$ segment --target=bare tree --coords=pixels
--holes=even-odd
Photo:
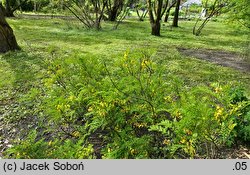
[[[210,8],[211,9],[209,14],[208,14],[204,20],[201,19],[201,16],[198,18],[193,28],[193,34],[197,36],[199,36],[200,35],[202,30],[212,17],[219,14],[223,8],[227,5],[227,1],[229,0],[214,0],[214,1]],[[201,25],[199,25],[198,29],[197,26],[198,25],[200,21],[202,21]],[[206,0],[206,4],[205,2],[206,6],[204,7],[206,8],[208,0],[207,2]]]
[[[64,6],[87,28],[96,28],[97,30],[101,29],[101,21],[103,18],[105,8],[107,4],[107,0],[82,0],[80,1],[76,0],[72,0],[72,4],[66,4],[65,2]]]

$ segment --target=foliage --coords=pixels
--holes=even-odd
[[[196,155],[204,154],[204,150],[207,157],[213,158],[220,149],[227,145],[231,145],[237,136],[241,135],[238,129],[240,128],[244,128],[239,120],[245,119],[242,114],[245,109],[241,103],[232,103],[230,93],[232,89],[228,86],[222,87],[217,84],[213,84],[209,87],[198,87],[191,90],[180,95],[180,100],[172,103],[176,103],[175,107],[176,109],[175,116],[176,116],[174,121],[163,121],[158,124],[151,127],[151,130],[156,131],[163,134],[164,143],[168,146],[164,151],[169,151],[170,155],[174,156],[177,153],[183,157],[187,154],[192,157]],[[249,119],[244,121],[244,126],[248,127]],[[246,128],[245,134],[249,134]],[[248,99],[246,103],[250,103]]]
[[[238,111],[240,112],[238,116],[238,117],[235,118],[236,123],[237,121],[236,132],[238,133],[237,137],[242,140],[246,142],[249,142],[250,140],[250,104],[249,100],[244,93],[243,89],[239,88],[233,88],[232,90],[231,88],[230,95],[231,99],[230,100],[232,105],[235,105],[234,110],[234,111]]]
[[[250,12],[249,1],[247,0],[231,0],[229,4],[228,10],[229,12],[229,20],[231,21],[235,21],[241,25],[242,26],[244,26],[249,29],[250,27],[250,19],[249,21]]]
[[[220,149],[233,143],[238,134],[241,138],[248,135],[246,122],[244,118],[238,120],[239,117],[243,117],[242,113],[244,109],[241,103],[235,102],[243,99],[249,104],[248,100],[238,95],[241,91],[237,95],[237,90],[230,95],[232,88],[228,85],[224,86],[214,83],[209,86],[200,86],[196,88],[187,87],[183,86],[183,82],[176,76],[169,74],[163,74],[167,71],[162,59],[154,57],[151,51],[141,50],[142,51],[125,52],[122,58],[111,61],[104,62],[97,57],[81,56],[74,55],[74,56],[64,59],[64,62],[58,60],[51,64],[48,74],[49,76],[45,82],[47,95],[44,100],[44,107],[46,113],[48,124],[54,131],[60,135],[70,136],[74,140],[83,139],[82,144],[90,143],[97,147],[102,147],[101,153],[103,158],[184,158],[189,157],[193,158],[200,154],[208,157],[213,158]],[[239,131],[244,132],[244,136],[242,137],[238,130],[244,125],[246,128]],[[42,140],[37,142],[38,146],[46,143]],[[237,124],[241,127],[236,128]]]
[[[5,8],[5,16],[8,17],[14,17],[14,12],[19,9],[23,7],[21,6],[26,7],[29,2],[27,1],[29,0],[2,0],[2,2],[0,2]]]
[[[69,139],[62,140],[56,139],[48,141],[46,141],[43,139],[38,140],[37,132],[35,131],[31,131],[31,132],[27,138],[20,144],[7,150],[6,157],[10,158],[21,159],[59,159],[57,158],[63,159],[67,158],[68,159],[85,159],[94,158],[93,155],[93,149],[91,145],[86,145],[85,147],[82,140],[74,141],[73,141]]]
[[[197,30],[196,28],[200,20],[202,20],[201,17],[201,16],[198,18],[193,28],[193,34],[197,36],[199,36],[200,35],[202,30],[206,25],[212,17],[220,15],[224,7],[225,8],[228,4],[228,0],[204,0],[203,2],[203,6],[207,13],[205,18],[201,23]]]

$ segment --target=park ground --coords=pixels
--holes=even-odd
[[[164,63],[167,68],[169,74],[174,74],[179,77],[185,82],[185,86],[194,87],[201,85],[207,85],[214,82],[221,84],[238,84],[245,89],[246,96],[250,96],[249,32],[245,29],[240,27],[236,27],[222,21],[213,21],[209,22],[202,32],[201,36],[194,36],[191,31],[195,21],[180,21],[178,29],[171,27],[169,22],[162,25],[162,30],[161,37],[157,37],[150,35],[150,26],[148,21],[140,22],[135,19],[128,19],[121,23],[117,30],[112,30],[113,23],[107,22],[103,23],[102,31],[84,29],[80,23],[75,20],[59,19],[41,19],[19,18],[12,18],[7,20],[13,29],[18,42],[22,49],[21,51],[11,52],[0,55],[0,158],[2,155],[3,151],[25,137],[29,130],[38,127],[37,119],[42,113],[39,108],[40,100],[35,98],[45,94],[38,94],[38,89],[43,89],[45,79],[48,78],[48,74],[50,63],[54,61],[62,61],[63,59],[73,55],[86,55],[100,58],[104,60],[110,60],[122,57],[124,53],[142,49],[150,51],[156,57],[161,57],[165,59]],[[250,152],[249,148],[244,144],[239,143],[230,148],[224,150],[217,158],[249,158]],[[32,94],[28,97],[27,98],[27,94]]]

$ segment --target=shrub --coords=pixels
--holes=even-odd
[[[66,58],[56,60],[50,65],[47,78],[44,82],[46,86],[46,94],[43,100],[43,110],[46,117],[42,131],[52,133],[45,139],[41,139],[34,133],[19,145],[8,150],[9,157],[30,158],[41,157],[60,158],[95,158],[185,158],[206,157],[211,158],[216,157],[217,152],[226,146],[230,146],[238,139],[249,140],[249,101],[242,89],[228,85],[221,85],[217,83],[192,87],[185,85],[182,79],[176,75],[170,74],[164,58],[155,57],[153,51],[138,50],[131,52],[127,51],[120,58],[110,60],[86,55],[82,57],[79,53]]]
[[[59,159],[57,158],[63,159],[67,158],[68,159],[81,159],[94,158],[92,145],[84,145],[83,141],[81,139],[76,141],[73,141],[69,139],[56,139],[48,141],[46,141],[43,139],[39,139],[37,133],[34,129],[26,139],[19,144],[7,150],[6,155],[5,157],[9,158],[26,159]]]

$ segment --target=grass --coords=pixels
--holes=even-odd
[[[246,50],[248,42],[248,32],[243,30],[237,30],[223,23],[215,22],[210,22],[203,31],[201,36],[197,37],[192,34],[192,28],[195,21],[180,21],[179,28],[173,28],[166,24],[162,24],[162,37],[155,37],[150,35],[150,26],[148,21],[140,22],[134,19],[127,20],[119,26],[118,30],[111,30],[113,23],[103,23],[103,28],[101,31],[89,30],[85,30],[78,21],[66,21],[58,19],[8,19],[15,32],[18,42],[24,51],[17,53],[9,53],[1,57],[1,72],[5,72],[0,75],[0,87],[6,86],[12,82],[25,80],[30,81],[36,79],[33,75],[39,74],[40,69],[45,67],[45,60],[55,57],[61,57],[76,52],[80,54],[91,54],[99,56],[103,59],[112,59],[130,49],[144,47],[152,49],[162,56],[167,58],[171,55],[176,55],[181,59],[170,60],[170,66],[172,71],[182,74],[186,74],[189,80],[206,81],[209,79],[222,81],[236,80],[248,76],[237,71],[231,69],[213,65],[209,63],[189,58],[185,58],[178,53],[176,48],[196,48],[211,49],[235,52],[241,54]],[[37,73],[30,72],[26,72],[31,70]]]
[[[167,74],[174,74],[181,78],[185,82],[185,86],[195,86],[215,82],[223,84],[239,84],[245,88],[249,97],[250,94],[250,74],[217,65],[204,61],[182,55],[178,52],[178,48],[198,48],[219,50],[244,54],[248,46],[248,38],[249,32],[243,29],[235,29],[224,23],[211,21],[203,31],[201,36],[197,37],[192,34],[192,28],[195,21],[180,21],[180,28],[172,28],[169,23],[162,25],[162,37],[157,37],[150,35],[150,26],[148,21],[140,22],[134,19],[129,19],[125,21],[119,26],[118,30],[112,30],[113,24],[108,22],[103,23],[103,27],[101,31],[91,30],[84,29],[78,21],[68,21],[57,19],[7,19],[14,31],[22,51],[5,53],[0,55],[0,122],[2,117],[6,118],[5,122],[12,121],[20,115],[22,119],[29,115],[24,110],[34,110],[35,102],[30,102],[31,109],[27,109],[27,105],[23,103],[23,99],[27,93],[33,92],[35,88],[43,89],[43,81],[47,75],[46,73],[50,62],[58,58],[65,58],[71,54],[96,56],[104,60],[113,60],[124,54],[124,52],[130,50],[132,53],[134,49],[145,48],[152,51],[155,57],[160,57],[168,61],[164,62],[168,68]]]
[[[235,52],[243,55],[247,48],[249,32],[233,28],[224,23],[211,21],[203,31],[201,36],[197,37],[192,34],[192,28],[195,21],[180,21],[179,28],[172,28],[169,23],[163,24],[162,28],[161,37],[155,37],[150,34],[150,26],[148,21],[140,22],[134,19],[127,20],[119,26],[118,30],[112,30],[113,24],[108,22],[103,23],[103,29],[100,31],[84,29],[78,21],[68,21],[57,19],[13,19],[8,19],[16,35],[18,42],[22,49],[21,52],[8,53],[0,56],[0,89],[20,88],[27,89],[37,83],[39,84],[46,71],[46,65],[48,60],[61,57],[75,53],[95,55],[101,57],[101,59],[114,59],[119,55],[123,54],[126,50],[132,50],[136,48],[145,48],[153,50],[159,55],[169,60],[169,70],[173,73],[178,74],[184,78],[187,82],[198,83],[207,83],[211,81],[225,82],[236,81],[241,81],[245,87],[248,87],[249,74],[245,74],[230,68],[226,68],[192,58],[186,58],[178,53],[177,48],[196,48],[211,49]]]

